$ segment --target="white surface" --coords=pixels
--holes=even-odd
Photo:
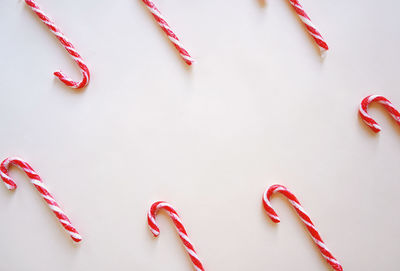
[[[207,270],[330,270],[284,197],[274,197],[273,204],[283,222],[273,226],[262,209],[261,195],[269,185],[278,182],[293,190],[309,213],[327,244],[346,270],[398,270],[400,216],[398,215],[400,180],[399,158],[400,130],[380,106],[372,106],[370,112],[384,130],[376,136],[358,119],[357,108],[362,98],[373,93],[384,95],[400,108],[399,50],[400,44],[398,11],[400,4],[394,1],[301,1],[331,48],[325,60],[321,62],[317,48],[286,0],[270,1],[264,6],[257,1],[205,1],[159,0],[157,5],[197,62],[192,68],[187,68],[140,0],[98,1],[90,0],[82,1],[40,0],[40,4],[73,42],[90,67],[93,79],[84,91],[78,92],[63,86],[51,73],[60,68],[73,78],[80,78],[78,69],[59,43],[21,0],[0,1],[1,49],[0,96],[1,132],[0,159],[17,155],[31,162],[85,239],[75,246],[20,170],[13,169],[11,173],[20,187],[14,193],[0,188],[0,270],[14,271],[25,270],[193,270],[169,218],[159,215],[161,234],[155,241],[146,227],[146,212],[154,200],[166,200],[176,207]]]

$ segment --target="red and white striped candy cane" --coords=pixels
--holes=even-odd
[[[0,166],[0,176],[6,186],[9,190],[13,190],[17,188],[16,184],[13,180],[8,174],[8,169],[11,164],[18,166],[27,174],[30,179],[32,184],[36,187],[42,197],[56,216],[64,228],[75,242],[79,242],[83,239],[78,232],[72,224],[64,212],[57,203],[44,184],[39,176],[28,163],[19,158],[8,158],[3,161]]]
[[[78,52],[76,50],[72,43],[68,39],[60,30],[50,18],[42,11],[34,0],[25,0],[26,4],[31,8],[42,21],[50,30],[54,34],[78,65],[80,67],[83,77],[83,79],[79,82],[73,80],[66,76],[62,71],[57,71],[53,74],[60,79],[64,84],[70,87],[78,89],[84,87],[88,84],[90,77],[89,69]]]
[[[165,32],[169,39],[173,44],[178,51],[181,56],[186,63],[186,64],[191,65],[194,61],[194,60],[189,54],[186,49],[185,49],[176,35],[172,30],[166,21],[164,17],[152,1],[148,0],[142,0],[143,2],[150,11],[157,22],[160,26],[163,31]]]
[[[362,101],[359,108],[359,112],[360,116],[369,127],[376,133],[380,132],[381,128],[374,119],[373,120],[367,112],[367,111],[369,104],[373,102],[378,102],[382,104],[398,124],[400,125],[400,115],[399,111],[396,110],[393,105],[389,100],[382,96],[378,95],[370,95],[365,98]]]
[[[290,4],[292,5],[295,10],[295,11],[305,26],[307,30],[312,37],[315,41],[319,48],[322,55],[326,52],[329,48],[327,44],[324,40],[322,36],[319,32],[316,27],[312,22],[310,18],[306,13],[300,3],[296,0],[289,0]]]
[[[190,240],[178,214],[171,205],[163,201],[160,201],[153,203],[148,213],[148,224],[151,232],[156,238],[160,233],[159,228],[157,224],[155,219],[156,215],[159,210],[164,209],[169,215],[173,221],[175,225],[179,235],[190,257],[194,267],[198,271],[204,271],[203,266]]]
[[[296,197],[285,187],[281,185],[272,185],[264,192],[263,197],[263,204],[266,211],[269,216],[273,222],[277,223],[281,222],[278,216],[272,207],[270,201],[271,196],[275,193],[278,192],[286,196],[307,228],[312,238],[318,247],[322,255],[333,268],[334,270],[338,271],[342,271],[343,269],[339,262],[335,258],[331,253],[326,246],[308,215],[305,211]]]

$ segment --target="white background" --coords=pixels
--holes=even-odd
[[[80,78],[79,70],[58,41],[22,0],[0,1],[0,113],[1,117],[0,158],[19,156],[28,161],[38,172],[84,238],[81,244],[73,243],[22,171],[14,169],[10,172],[20,187],[14,193],[0,186],[0,270],[14,271],[31,270],[192,270],[191,264],[167,215],[158,216],[162,235],[155,240],[147,229],[146,213],[153,201],[166,200],[176,207],[207,270],[330,270],[299,220],[284,197],[274,196],[272,203],[283,222],[273,226],[262,208],[261,195],[270,184],[279,183],[288,187],[300,200],[331,250],[346,270],[399,270],[400,236],[399,194],[400,188],[400,129],[380,105],[371,106],[370,113],[384,129],[376,136],[360,121],[357,111],[360,100],[370,94],[382,94],[400,108],[400,37],[398,12],[400,4],[394,1],[321,1],[305,0],[301,3],[331,48],[323,62],[317,48],[287,1],[205,1],[159,0],[157,5],[197,63],[191,68],[187,67],[140,0],[97,1],[93,0],[40,0],[39,4],[71,40],[88,64],[92,75],[90,85],[82,91],[75,91],[63,85],[51,74],[60,68],[76,80]]]

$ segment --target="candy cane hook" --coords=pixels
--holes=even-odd
[[[179,235],[184,245],[184,246],[190,257],[194,267],[198,271],[204,271],[203,266],[195,250],[191,241],[190,240],[178,214],[171,205],[163,201],[159,201],[154,203],[153,203],[148,213],[148,224],[151,232],[156,238],[160,233],[159,228],[157,224],[155,219],[156,215],[159,210],[164,209],[168,213],[175,225]]]
[[[181,56],[187,65],[191,65],[194,61],[194,60],[189,54],[186,49],[185,49],[176,35],[172,30],[166,21],[164,17],[152,1],[148,0],[142,0],[143,2],[152,14],[155,19],[165,33],[178,51]]]
[[[320,33],[319,32],[316,27],[312,22],[310,18],[306,13],[300,3],[296,0],[289,0],[290,4],[292,5],[300,19],[303,23],[307,30],[314,40],[318,46],[322,55],[326,52],[329,48],[327,44]]]
[[[382,104],[398,124],[400,125],[400,115],[399,111],[396,110],[393,105],[389,100],[382,96],[378,95],[370,95],[365,98],[362,101],[359,108],[359,112],[360,116],[369,127],[376,133],[380,132],[381,128],[374,119],[373,120],[367,112],[367,111],[369,104],[373,102],[378,102]]]
[[[13,190],[17,188],[16,184],[13,180],[8,174],[8,169],[11,164],[15,165],[20,167],[27,175],[30,179],[32,184],[34,185],[48,205],[60,222],[64,228],[75,242],[81,242],[82,238],[70,221],[64,212],[57,203],[54,198],[50,193],[39,176],[28,163],[19,158],[7,158],[1,163],[0,168],[0,176],[6,186],[9,190]]]
[[[278,192],[282,194],[287,197],[289,201],[295,209],[300,218],[307,228],[312,238],[318,247],[322,255],[331,266],[337,271],[342,271],[343,269],[339,263],[331,253],[326,246],[308,215],[304,210],[297,198],[285,187],[281,185],[272,185],[264,192],[263,197],[263,204],[266,211],[271,220],[276,223],[280,223],[280,219],[272,207],[270,201],[271,196],[275,193]]]
[[[88,84],[90,77],[89,69],[78,52],[76,50],[72,43],[68,39],[60,30],[50,18],[42,11],[34,0],[25,0],[26,4],[31,8],[42,21],[50,30],[54,34],[78,65],[83,75],[83,79],[79,82],[73,80],[66,76],[62,71],[57,71],[53,74],[60,79],[64,84],[70,87],[78,89],[84,87]]]

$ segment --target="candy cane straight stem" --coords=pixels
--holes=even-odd
[[[66,76],[62,71],[57,71],[53,74],[60,79],[64,84],[70,87],[78,89],[84,87],[88,84],[90,77],[89,69],[73,45],[68,39],[60,30],[50,18],[42,11],[34,0],[25,0],[26,4],[31,8],[42,21],[50,30],[54,34],[78,65],[82,73],[83,79],[79,82],[73,80]]]
[[[275,193],[279,192],[287,198],[294,208],[304,224],[307,228],[312,238],[318,247],[322,255],[332,267],[335,271],[341,271],[344,269],[342,267],[336,259],[331,253],[326,246],[308,215],[305,211],[296,197],[285,187],[281,185],[272,185],[264,192],[263,197],[263,204],[266,211],[271,220],[276,223],[281,222],[278,216],[272,207],[270,201],[271,196]]]
[[[378,95],[370,95],[366,97],[362,100],[362,101],[359,108],[359,112],[360,116],[369,127],[376,133],[380,132],[381,128],[374,119],[373,120],[367,112],[367,111],[369,104],[373,102],[378,102],[383,105],[390,114],[399,125],[400,125],[400,112],[395,109],[393,105],[389,100],[382,96]]]
[[[292,5],[295,10],[295,11],[303,23],[309,33],[315,41],[319,48],[322,55],[326,52],[329,48],[327,44],[324,40],[322,36],[312,22],[310,18],[306,13],[300,3],[296,0],[289,0],[290,4]]]
[[[148,223],[151,233],[156,237],[161,233],[155,219],[156,215],[159,210],[164,209],[168,213],[175,225],[178,233],[190,257],[194,267],[198,271],[204,271],[203,266],[195,250],[191,241],[190,241],[184,226],[183,225],[179,216],[171,205],[163,201],[158,201],[153,204],[150,209],[148,213]]]
[[[13,180],[8,174],[8,169],[11,164],[18,166],[27,174],[30,179],[32,184],[34,185],[48,205],[60,222],[64,228],[75,242],[79,242],[83,239],[78,232],[72,224],[64,212],[57,203],[54,198],[44,184],[39,176],[28,163],[19,158],[7,158],[1,163],[0,168],[0,176],[6,186],[9,190],[13,190],[17,188],[16,184]]]
[[[189,54],[186,49],[185,49],[176,35],[172,30],[166,21],[164,17],[152,1],[148,0],[142,0],[143,2],[150,11],[157,22],[173,44],[178,51],[181,56],[186,63],[186,64],[191,65],[194,61],[194,60]]]

